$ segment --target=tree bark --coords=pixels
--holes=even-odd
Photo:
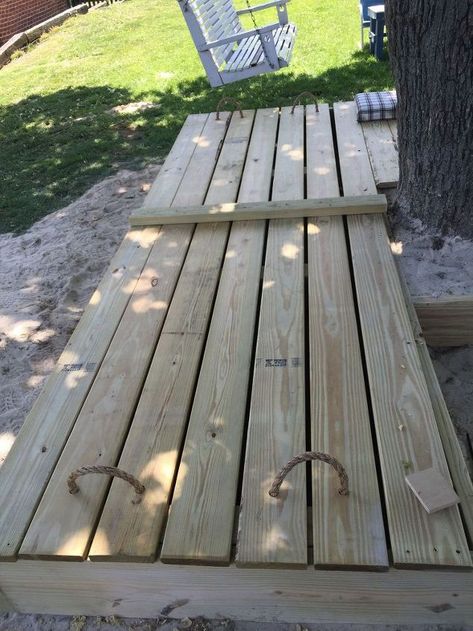
[[[398,96],[398,142],[400,165],[400,175],[396,203],[401,211],[420,219],[431,228],[443,234],[459,234],[473,239],[473,0],[385,0],[389,52]]]

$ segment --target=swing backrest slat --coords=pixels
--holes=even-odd
[[[243,30],[239,17],[233,5],[232,0],[188,0],[187,4],[188,10],[192,11],[200,28],[201,35],[207,43],[228,37],[238,33]],[[211,53],[217,66],[221,66],[226,60],[233,47],[233,44],[225,45],[212,48]],[[191,30],[191,33],[195,41],[195,35]]]

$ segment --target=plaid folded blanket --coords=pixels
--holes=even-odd
[[[360,93],[355,96],[355,101],[357,108],[357,118],[358,122],[388,119],[396,118],[397,96],[395,91],[390,92],[368,92]]]

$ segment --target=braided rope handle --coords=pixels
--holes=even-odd
[[[339,495],[349,495],[348,480],[348,476],[344,468],[338,460],[326,453],[320,452],[308,451],[295,456],[283,467],[275,477],[268,494],[272,497],[276,497],[279,495],[280,487],[286,476],[296,465],[306,461],[319,460],[331,465],[332,465],[339,475],[340,487],[338,491]]]
[[[312,98],[314,102],[316,111],[317,113],[319,112],[319,108],[316,96],[311,92],[307,91],[303,91],[305,92],[300,93],[295,99],[292,106],[291,113],[292,114],[294,114],[295,109],[296,105],[300,104],[300,101],[302,97],[307,96]]]
[[[241,119],[242,118],[244,117],[240,102],[236,99],[232,97],[223,97],[218,103],[216,111],[216,120],[220,120],[220,111],[222,106],[227,103],[233,103],[235,107],[235,109],[239,111]]]
[[[136,504],[140,502],[145,491],[145,486],[140,482],[135,477],[121,469],[112,466],[98,465],[87,465],[74,470],[68,477],[67,482],[70,494],[77,494],[80,489],[76,482],[77,478],[90,473],[96,473],[110,475],[124,480],[133,486],[136,492],[136,497],[132,502]]]

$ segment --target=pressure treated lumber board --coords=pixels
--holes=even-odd
[[[220,125],[209,125],[209,117],[214,118],[209,114],[199,114],[188,116],[176,139],[145,200],[144,207],[152,207],[156,205],[171,206],[174,202],[177,191],[182,189],[181,183],[196,149],[208,148],[212,151],[216,151],[211,138],[207,137],[209,133],[219,133]],[[223,114],[222,120],[226,121],[228,115]],[[204,160],[204,164],[209,162]],[[203,178],[205,182],[205,173]]]
[[[377,190],[372,171],[361,126],[356,119],[356,104],[352,101],[335,103],[333,107],[336,127],[336,134],[339,156],[339,160],[344,196],[369,195],[376,194]]]
[[[381,213],[386,212],[387,204],[385,195],[370,195],[368,196],[357,196],[349,198],[329,197],[325,199],[279,200],[268,202],[249,202],[225,203],[207,206],[185,206],[181,207],[144,209],[139,214],[130,216],[130,224],[134,226],[174,224],[194,222],[199,223],[219,221],[233,221],[286,218],[298,218],[310,216],[330,216],[366,213]]]
[[[398,272],[405,301],[412,327],[420,360],[426,381],[436,420],[455,490],[460,498],[460,510],[471,547],[473,540],[473,483],[460,446],[455,429],[443,396],[434,367],[427,348],[417,314],[411,299],[404,275],[398,265]]]
[[[413,301],[427,344],[438,347],[449,346],[460,346],[473,343],[473,296],[444,296],[439,298],[415,297]]]
[[[361,125],[376,184],[380,188],[389,188],[397,185],[399,178],[399,160],[396,141],[387,120],[373,121],[362,123]]]
[[[148,487],[140,504],[132,505],[134,491],[120,480],[113,481],[89,555],[92,560],[120,559],[150,561],[155,557],[159,534],[167,512],[168,502],[198,371],[201,355],[221,266],[228,230],[226,226],[213,224],[197,227],[166,319],[120,461],[119,466],[135,474]],[[195,151],[187,166],[184,177],[174,197],[173,203],[204,201],[215,171],[219,173],[228,162],[231,146],[223,150],[217,163],[216,159],[227,130],[228,118],[217,121],[213,115],[208,118]],[[230,127],[230,139],[235,134]],[[234,185],[234,196],[238,188]]]
[[[388,562],[383,520],[371,433],[370,421],[360,349],[343,220],[342,217],[315,217],[307,221],[309,344],[310,365],[309,380],[312,450],[326,452],[336,457],[344,466],[349,476],[350,493],[348,497],[338,495],[339,482],[337,473],[330,466],[318,462],[312,464],[313,555],[315,566],[388,569]],[[306,141],[308,161],[307,193],[311,198],[319,194],[334,195],[338,194],[338,182],[328,106],[321,105],[319,114],[314,112],[306,118]]]
[[[270,498],[268,491],[275,473],[293,456],[305,450],[304,287],[304,225],[302,220],[272,219],[269,224],[251,398],[237,546],[237,564],[243,566],[301,566],[307,563],[307,516],[305,467],[299,467],[292,471],[288,480],[283,484],[279,498]],[[275,200],[304,198],[304,109],[298,106],[292,116],[289,108],[282,108],[281,115],[272,196]]]
[[[181,474],[180,485],[175,488],[178,498],[173,504],[167,532],[161,556],[162,560],[220,564],[229,563],[240,461],[240,455],[246,412],[246,403],[265,233],[265,221],[247,221],[233,224],[230,235],[191,415],[182,461],[185,465],[185,476]],[[257,111],[241,183],[239,199],[268,199],[270,191],[274,149],[279,116],[278,109]]]
[[[128,232],[108,268],[75,330],[28,416],[0,471],[0,558],[13,560],[50,476],[101,363],[158,234],[158,227],[144,230],[135,230]]]
[[[259,283],[261,256],[255,248],[259,242],[262,249],[262,233],[252,245],[251,227],[247,226],[242,235],[232,231],[220,283],[195,396],[161,552],[161,560],[169,562],[186,561],[208,563],[223,563],[229,560],[235,498],[239,461],[237,444],[227,443],[228,424],[233,424],[238,436],[239,400],[245,404],[241,389],[246,391],[244,363],[250,360],[250,353],[238,347],[240,333],[249,334],[256,305],[258,284],[253,288],[247,284],[238,288],[238,277],[242,260],[251,267]],[[227,160],[217,167],[210,191],[212,195],[211,201],[236,198],[252,132],[253,114],[244,111],[244,119],[234,116],[222,149],[221,159],[226,156]],[[225,223],[219,225],[229,230],[231,224]],[[239,357],[229,357],[235,353],[242,353]],[[226,466],[222,476],[222,459]],[[218,520],[215,511],[220,511]],[[237,320],[231,324],[232,317]]]
[[[79,481],[80,492],[74,496],[68,492],[66,481],[70,472],[85,465],[115,465],[128,429],[130,420],[140,393],[148,368],[190,241],[175,238],[180,228],[170,227],[161,231],[118,327],[104,360],[53,473],[21,546],[19,555],[40,558],[62,558],[68,560],[84,559],[110,482],[106,475],[88,475]]]
[[[336,160],[333,142],[329,108],[327,104],[321,104],[317,113],[314,105],[306,106],[305,128],[306,138],[306,153],[307,197],[316,199],[331,198],[340,198],[340,191],[338,181]]]
[[[20,561],[14,564],[0,564],[0,583],[9,600],[22,612],[29,612],[102,616],[157,617],[165,615],[177,618],[204,616],[210,618],[230,618],[271,623],[275,620],[297,624],[331,623],[386,624],[432,624],[469,625],[473,616],[473,573],[445,571],[439,572],[415,572],[407,570],[393,570],[375,575],[364,572],[328,571],[309,569],[284,570],[183,566],[129,563],[117,565],[112,563],[70,563],[35,561]]]
[[[428,516],[405,485],[405,474],[434,466],[449,480],[449,473],[425,379],[420,362],[397,271],[389,246],[384,219],[381,215],[361,215],[347,218],[352,260],[370,391],[380,459],[393,560],[395,566],[452,566],[471,567],[471,559],[457,506]],[[361,130],[354,117],[354,103],[334,104],[343,191],[349,195],[375,191],[376,187],[368,166],[369,162]]]

